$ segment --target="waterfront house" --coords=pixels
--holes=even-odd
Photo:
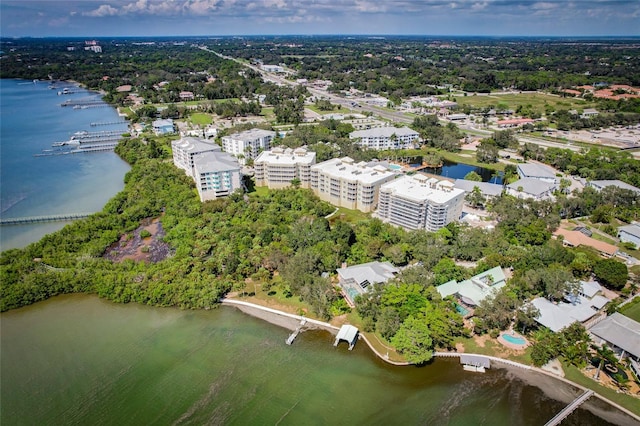
[[[478,306],[480,302],[506,285],[506,275],[501,267],[497,266],[474,276],[470,279],[459,282],[453,280],[436,287],[441,297],[453,296],[461,303],[467,307],[474,308]]]
[[[156,135],[162,135],[176,132],[174,129],[174,124],[172,119],[160,119],[152,122],[152,126],[153,130]]]
[[[640,373],[637,362],[640,360],[640,323],[625,316],[617,312],[597,323],[588,330],[596,344],[607,344],[621,358],[628,355],[632,362],[632,367],[636,374]]]
[[[371,262],[363,264],[357,265],[349,267],[345,266],[337,269],[339,284],[346,300],[350,306],[355,307],[355,297],[368,291],[372,285],[385,283],[394,277],[400,271],[389,262]]]

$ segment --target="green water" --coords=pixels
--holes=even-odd
[[[1,365],[0,422],[3,426],[24,424],[39,425],[147,425],[151,424],[326,425],[426,424],[431,425],[542,425],[560,410],[579,392],[554,380],[542,377],[542,386],[554,389],[565,401],[552,400],[539,388],[526,383],[505,369],[492,369],[485,374],[464,372],[456,360],[439,360],[424,368],[388,366],[375,357],[361,341],[351,353],[345,344],[333,348],[333,336],[323,331],[303,332],[291,347],[284,344],[289,331],[248,316],[230,307],[207,311],[184,311],[133,305],[116,305],[93,296],[73,295],[60,297],[1,315]],[[609,424],[581,408],[566,420],[562,425]]]

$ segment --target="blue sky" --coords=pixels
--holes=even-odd
[[[0,0],[0,35],[5,36],[169,36],[214,35],[299,34],[408,34],[441,35],[603,36],[610,35],[640,35],[640,0],[80,0],[72,1],[50,0]]]

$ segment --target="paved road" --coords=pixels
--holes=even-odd
[[[385,119],[400,123],[408,124],[413,122],[415,118],[402,112],[392,111],[366,104],[352,99],[348,99],[322,90],[307,87],[307,90],[313,95],[319,98],[324,98],[335,104],[339,104],[343,107],[360,113],[369,112]],[[232,60],[261,74],[264,80],[282,85],[297,86],[298,83],[265,71],[258,67],[239,60],[235,58],[223,55],[204,46],[200,46],[201,49],[214,54],[224,59]],[[540,146],[561,148],[579,152],[582,148],[578,146],[550,141],[530,136],[517,136],[520,143],[532,143]],[[475,128],[471,125],[467,125],[461,124],[459,128],[469,134],[479,136],[488,136],[494,133],[493,131]]]

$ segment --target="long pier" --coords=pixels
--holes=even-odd
[[[128,122],[124,120],[119,120],[121,121],[102,122],[94,122],[90,123],[90,126],[94,127],[99,126],[113,125],[124,124],[128,124]]]
[[[72,213],[70,214],[49,215],[41,216],[24,217],[16,218],[12,218],[0,219],[0,226],[11,225],[19,225],[24,224],[39,223],[59,221],[68,221],[86,218],[93,213]]]
[[[73,100],[69,99],[60,104],[60,106],[65,107],[71,106],[72,107],[78,107],[99,106],[109,106],[105,102],[99,99],[83,99]]]
[[[591,390],[587,390],[561,411],[548,422],[544,426],[554,426],[558,425],[582,404],[595,393]]]

